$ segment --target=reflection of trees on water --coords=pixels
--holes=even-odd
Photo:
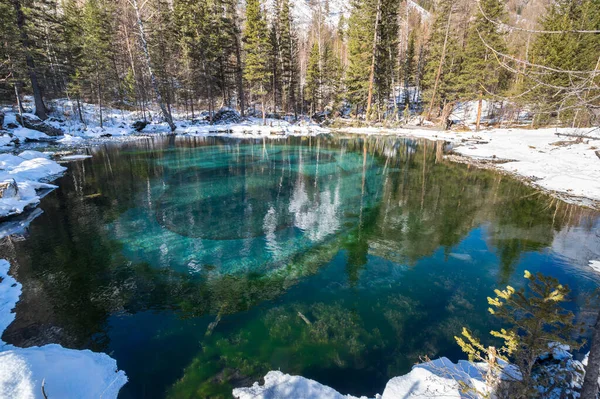
[[[17,320],[8,329],[4,339],[24,346],[56,342],[79,348],[105,349],[108,338],[106,319],[115,312],[134,313],[150,309],[179,312],[184,317],[233,314],[280,297],[308,276],[315,275],[343,249],[345,256],[345,272],[350,288],[360,287],[372,257],[389,260],[397,265],[412,265],[443,247],[447,255],[476,227],[481,226],[487,231],[489,249],[496,252],[500,264],[499,283],[507,282],[524,253],[551,246],[556,233],[596,217],[594,213],[550,199],[515,181],[491,172],[445,162],[441,156],[444,144],[382,137],[365,139],[326,137],[285,141],[297,149],[278,157],[277,143],[234,142],[217,139],[157,139],[98,149],[90,161],[72,164],[68,175],[59,181],[61,188],[48,196],[41,205],[45,212],[32,224],[29,240],[5,242],[1,255],[10,258],[15,275],[25,288],[17,309]],[[273,255],[273,267],[242,274],[222,274],[218,265],[189,259],[187,271],[158,268],[148,262],[133,262],[124,255],[122,243],[114,237],[127,237],[129,227],[122,217],[123,213],[140,205],[140,197],[148,210],[154,209],[161,195],[160,186],[168,183],[168,168],[184,169],[189,173],[183,182],[203,176],[193,169],[192,159],[197,160],[199,147],[206,148],[206,156],[226,151],[234,160],[248,149],[261,159],[268,156],[274,179],[291,176],[288,201],[279,196],[278,185],[257,220],[264,245]],[[369,350],[392,347],[366,325],[362,314],[355,312],[332,338],[325,325],[322,335],[310,331],[297,316],[298,311],[305,313],[316,323],[340,323],[342,305],[324,304],[320,311],[299,303],[272,312],[270,318],[250,321],[236,337],[215,335],[206,342],[206,352],[213,353],[212,378],[225,364],[231,374],[219,376],[216,385],[240,378],[258,373],[271,364],[266,352],[254,362],[234,353],[251,353],[251,343],[244,343],[244,331],[262,323],[252,335],[269,328],[293,327],[291,333],[274,337],[292,355],[314,345],[322,346],[315,359],[327,359],[332,367],[355,367],[368,362]],[[382,316],[378,320],[408,346],[418,337],[406,337],[406,324],[419,322],[426,311],[422,303],[405,295],[385,297],[372,310]],[[440,331],[450,332],[474,311],[460,295],[441,305],[454,314],[422,333],[431,335],[429,353],[434,353],[446,337],[439,337]],[[276,217],[283,202],[295,229],[301,230],[310,244],[304,251],[288,252]],[[196,369],[207,359],[201,355],[185,372],[189,384],[206,382],[206,375]],[[431,281],[449,292],[458,291],[466,276],[452,276]],[[162,262],[179,255],[161,235],[148,246],[167,249]],[[398,365],[390,365],[390,373],[415,356],[415,352],[398,354]],[[202,241],[192,241],[190,253],[207,251]],[[338,167],[351,157],[357,157],[356,168],[343,169]],[[318,163],[307,158],[318,149]],[[220,354],[231,353],[225,362]],[[189,207],[187,216],[193,215],[194,207]],[[239,254],[249,250],[240,245]]]

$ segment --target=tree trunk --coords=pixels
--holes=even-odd
[[[235,26],[235,45],[236,67],[236,80],[238,95],[238,100],[240,109],[240,113],[241,117],[245,117],[245,103],[243,83],[243,70],[241,52],[240,35],[236,19],[234,20]],[[235,10],[234,15],[235,17]]]
[[[24,111],[23,106],[21,101],[21,97],[18,88],[18,83],[15,83],[14,85],[14,89],[17,102],[18,110],[19,114],[21,117],[21,121],[23,121],[23,115]]]
[[[85,126],[85,122],[83,118],[83,114],[82,112],[80,100],[79,95],[77,95],[76,99],[80,122],[84,124]]]
[[[437,72],[434,86],[430,104],[427,116],[428,121],[431,117],[431,112],[432,112],[439,83],[440,78],[442,71],[443,65],[445,58],[449,33],[452,11],[452,7],[448,13],[448,17],[445,35],[442,51]]]
[[[586,371],[581,393],[580,399],[596,399],[598,392],[598,379],[600,375],[600,312],[599,312],[593,329],[594,333],[592,338],[592,342],[588,359],[588,363],[586,367]]]
[[[140,35],[141,42],[146,64],[156,98],[163,115],[172,132],[176,130],[176,127],[173,121],[172,116],[168,111],[163,101],[163,99],[159,89],[157,80],[152,68],[151,57],[148,48],[145,31],[140,11],[137,0],[131,0],[131,4],[133,5],[136,15],[137,23]]]
[[[477,113],[476,122],[476,131],[479,131],[480,129],[480,125],[482,110],[483,92],[480,92],[479,96]]]
[[[35,113],[39,118],[43,120],[47,119],[46,109],[43,101],[41,89],[39,85],[37,75],[35,71],[35,63],[33,58],[29,49],[29,40],[25,26],[25,16],[21,7],[20,0],[12,0],[13,7],[14,7],[17,20],[17,24],[20,34],[20,41],[24,51],[28,73],[31,83],[34,97],[35,109]]]
[[[378,30],[379,23],[381,16],[381,0],[378,0],[377,7],[377,13],[376,17],[374,33],[372,49],[372,56],[370,70],[369,83],[367,104],[366,117],[367,121],[369,119],[372,103],[373,94],[374,78],[375,65],[376,57]]]

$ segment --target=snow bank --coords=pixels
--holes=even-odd
[[[43,382],[46,395],[50,398],[116,398],[120,388],[128,381],[125,373],[117,369],[116,361],[105,354],[92,352],[88,350],[83,351],[68,349],[53,344],[40,347],[18,348],[0,341],[0,398],[43,399],[42,388]],[[0,335],[14,319],[15,315],[12,311],[18,301],[21,291],[21,286],[12,276],[8,275],[9,263],[5,260],[0,260]]]
[[[264,378],[265,384],[261,386],[257,383],[248,388],[237,388],[233,390],[233,397],[240,399],[286,399],[290,398],[305,399],[359,399],[351,395],[343,395],[331,388],[321,384],[313,380],[298,376],[293,376],[277,371],[270,371]],[[361,397],[360,399],[366,399],[366,397]]]
[[[0,154],[0,184],[7,185],[16,185],[17,190],[5,191],[0,199],[0,218],[4,218],[22,213],[26,210],[35,207],[39,202],[42,195],[56,188],[56,186],[42,182],[51,180],[64,172],[67,169],[56,162],[48,159],[49,153],[43,153],[35,151],[24,151],[17,156],[10,154]]]
[[[471,396],[462,392],[460,382],[464,383],[480,392],[488,392],[483,378],[486,371],[485,364],[476,364],[466,361],[460,361],[455,364],[445,357],[436,360],[416,365],[411,372],[403,376],[393,378],[388,382],[382,395],[376,395],[375,399],[428,399],[433,397],[454,398],[470,398]],[[264,378],[265,382],[262,386],[257,383],[248,388],[237,388],[233,390],[233,396],[239,399],[278,399],[289,398],[320,399],[358,399],[350,395],[343,395],[331,388],[309,379],[299,376],[293,376],[277,371],[270,371]]]
[[[590,267],[597,272],[600,272],[600,260],[593,260],[595,261],[590,261],[589,264]]]
[[[494,395],[485,382],[488,366],[484,363],[475,363],[463,360],[454,363],[443,357],[435,360],[415,365],[408,374],[393,378],[387,383],[382,395],[375,395],[376,399],[427,399],[434,398],[477,399]],[[538,376],[534,375],[534,380],[542,380],[542,385],[536,387],[542,397],[549,399],[561,399],[565,394],[569,397],[576,397],[582,385],[585,372],[583,363],[573,359],[569,346],[550,342],[548,352],[539,358],[537,372],[542,373]],[[239,399],[259,398],[263,399],[296,398],[357,399],[350,395],[343,395],[334,390],[315,381],[298,376],[291,376],[278,371],[270,371],[265,377],[265,382],[262,386],[255,382],[252,387],[233,389],[233,396]],[[504,363],[501,379],[516,380],[520,379],[520,374],[515,366]],[[553,377],[555,384],[550,387],[544,386],[548,374]]]
[[[70,155],[62,156],[59,161],[69,161],[82,160],[90,158],[92,158],[92,156],[90,155],[80,154],[76,154],[74,155]]]
[[[305,122],[297,124],[292,124],[284,120],[270,119],[266,119],[266,124],[259,118],[249,118],[239,123],[214,125],[205,124],[186,126],[179,126],[176,132],[185,134],[198,136],[215,135],[224,137],[247,138],[259,138],[273,136],[279,136],[284,137],[292,135],[314,135],[318,134],[329,133],[331,130],[323,128],[316,124]],[[147,127],[144,132],[148,130]]]

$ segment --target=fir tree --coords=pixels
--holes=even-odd
[[[470,26],[461,70],[458,76],[457,89],[465,99],[479,98],[476,126],[478,130],[481,117],[482,100],[489,97],[507,87],[508,78],[506,70],[498,63],[495,55],[488,46],[502,53],[507,52],[503,34],[499,30],[498,25],[489,20],[500,21],[505,20],[504,2],[497,0],[481,0],[479,4],[485,15],[478,9],[476,19]]]
[[[278,34],[279,40],[279,48],[281,63],[282,95],[283,107],[286,112],[293,110],[295,114],[297,110],[298,70],[297,62],[298,52],[298,45],[290,10],[290,0],[281,0],[277,16],[278,20],[277,26],[279,30]]]
[[[348,67],[346,75],[347,98],[348,102],[356,107],[357,114],[359,113],[360,107],[364,105],[367,99],[369,83],[369,79],[372,54],[372,38],[374,35],[374,26],[373,22],[376,18],[376,10],[371,1],[365,0],[353,0],[351,14],[348,23]]]
[[[82,18],[82,51],[85,55],[82,60],[82,63],[75,77],[84,81],[80,83],[76,83],[73,87],[86,87],[89,91],[89,95],[96,100],[99,107],[99,114],[100,126],[103,127],[103,108],[108,87],[111,81],[110,77],[111,67],[111,57],[112,47],[110,41],[106,40],[107,37],[112,37],[113,33],[111,23],[111,11],[109,2],[102,0],[87,0],[83,7]]]
[[[540,386],[547,388],[551,386],[550,380],[558,381],[559,377],[555,369],[552,375],[545,373],[543,367],[539,367],[534,377],[534,369],[538,360],[543,354],[548,353],[550,343],[566,344],[572,347],[579,346],[571,338],[580,326],[575,325],[573,313],[565,309],[564,305],[568,300],[569,288],[559,283],[556,279],[539,274],[533,275],[526,271],[524,276],[528,281],[528,288],[517,290],[509,286],[504,290],[495,290],[496,298],[488,298],[489,312],[510,326],[499,331],[492,331],[491,335],[503,341],[502,348],[486,347],[466,329],[463,329],[462,337],[454,337],[462,349],[469,357],[469,360],[486,362],[489,368],[487,379],[488,387],[495,389],[495,397],[501,398],[522,399],[536,397],[544,397],[544,391],[540,390]],[[514,378],[514,373],[505,372],[500,360],[511,363],[518,368],[519,378]]]
[[[545,16],[541,18],[541,25],[544,30],[565,32],[560,34],[540,34],[534,42],[532,50],[534,64],[552,68],[558,71],[544,70],[540,72],[534,68],[531,72],[526,74],[529,78],[526,86],[538,86],[536,90],[532,91],[529,100],[537,103],[537,110],[543,119],[548,119],[555,112],[560,121],[567,121],[577,116],[578,111],[584,111],[588,118],[593,116],[589,101],[600,94],[598,89],[594,90],[592,84],[587,81],[589,73],[575,73],[559,71],[590,71],[599,70],[598,48],[600,50],[600,35],[596,34],[574,33],[568,32],[573,30],[600,29],[600,13],[598,0],[579,0],[575,1],[559,0],[550,5],[549,9]],[[580,119],[585,115],[579,115]]]
[[[268,27],[262,11],[259,0],[247,0],[246,5],[246,23],[244,35],[245,64],[244,77],[248,83],[250,88],[250,93],[260,98],[262,107],[263,123],[266,123],[266,97],[268,93],[267,89],[270,81],[272,73],[269,67],[270,44]]]
[[[317,111],[317,107],[321,99],[321,82],[322,78],[320,65],[321,61],[321,56],[318,43],[316,41],[312,46],[309,55],[306,76],[305,99],[310,104],[309,109],[309,113],[312,114]]]

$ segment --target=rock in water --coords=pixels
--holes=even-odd
[[[18,122],[23,126],[30,129],[42,132],[49,136],[63,136],[63,131],[45,122],[33,115],[29,114],[23,114],[22,118],[20,114],[16,116]]]
[[[149,124],[149,122],[144,120],[145,121],[137,121],[132,124],[132,127],[135,131],[140,132]]]
[[[4,119],[5,117],[4,113],[0,110],[0,129],[1,129],[4,123]]]
[[[0,198],[12,198],[17,196],[18,194],[18,187],[16,181],[13,179],[0,183]]]
[[[214,115],[213,120],[213,124],[228,124],[237,123],[241,122],[241,117],[239,113],[231,108],[223,107]]]

